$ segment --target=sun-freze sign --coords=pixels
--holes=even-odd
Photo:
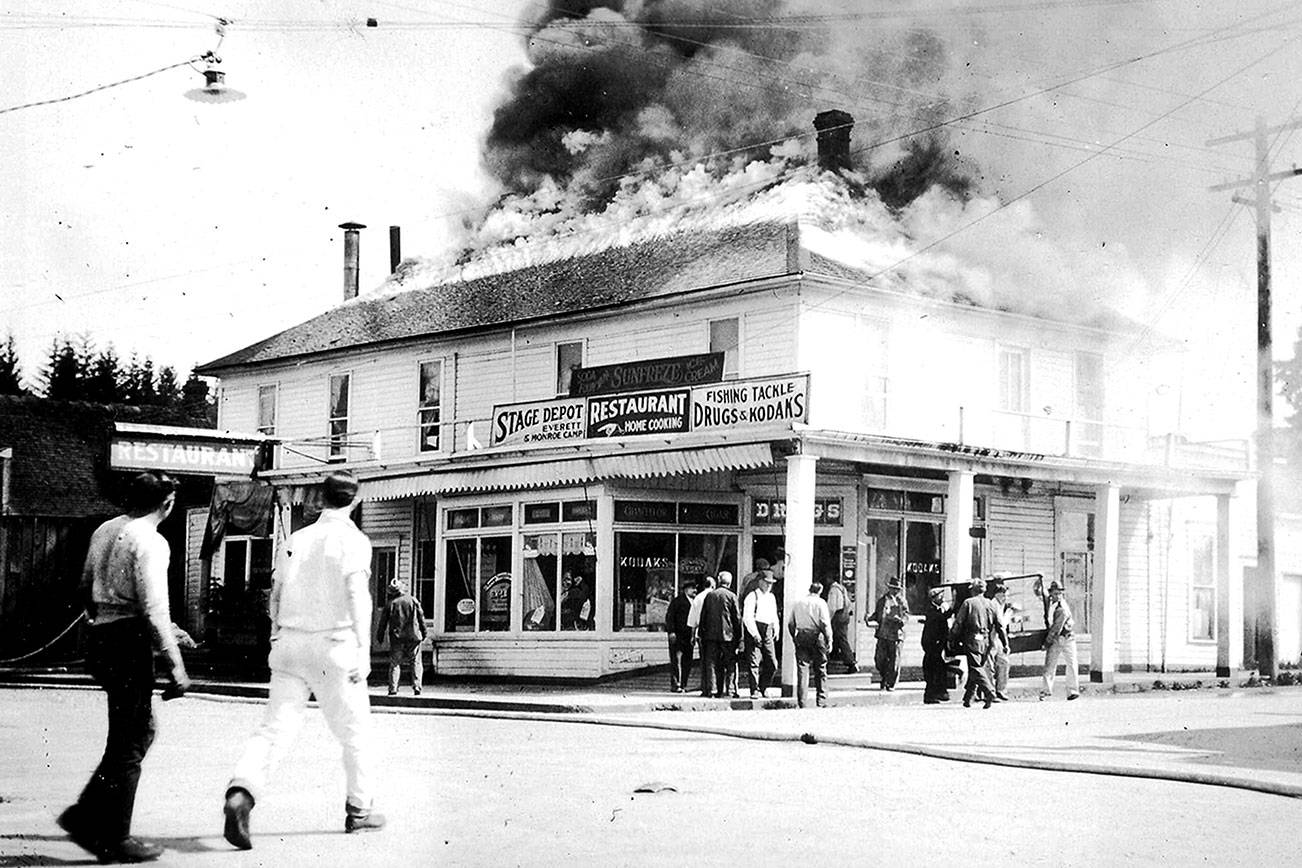
[[[729,381],[686,389],[668,389],[494,406],[490,445],[550,445],[565,441],[703,431],[744,430],[769,425],[807,421],[809,375],[804,373],[776,377]]]

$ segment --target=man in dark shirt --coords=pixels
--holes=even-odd
[[[693,637],[688,618],[692,604],[692,597],[688,589],[695,586],[688,583],[681,583],[678,592],[667,608],[666,619],[670,663],[671,691],[675,693],[685,692],[693,663]]]
[[[423,664],[420,648],[427,635],[424,617],[416,600],[408,593],[402,583],[396,580],[390,585],[387,602],[380,614],[376,638],[379,643],[389,641],[389,684],[388,695],[397,695],[403,664],[410,666],[413,674],[413,691],[417,696],[421,693],[423,678]]]
[[[721,570],[718,576],[718,586],[710,592],[702,607],[699,627],[703,672],[703,696],[722,697],[726,694],[738,698],[736,667],[736,656],[742,628],[738,599],[731,589],[732,574]]]

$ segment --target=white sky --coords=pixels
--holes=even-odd
[[[0,13],[0,337],[12,330],[27,374],[36,372],[54,336],[88,333],[97,344],[187,370],[315,315],[342,298],[342,221],[362,222],[362,290],[380,283],[388,269],[388,225],[402,226],[404,255],[434,254],[447,246],[456,216],[495,194],[479,163],[479,148],[509,69],[527,62],[517,22],[526,0],[408,0],[404,3],[333,0],[69,0],[10,0]],[[1250,129],[1258,113],[1271,124],[1302,116],[1302,3],[1276,0],[1194,3],[1190,0],[1012,0],[1008,3],[908,0],[845,3],[846,10],[914,11],[953,43],[954,80],[969,89],[969,108],[993,105],[1129,58],[1155,55],[979,117],[996,125],[955,130],[955,142],[984,169],[986,189],[1007,199],[1026,193],[1025,205],[997,213],[971,234],[972,241],[1009,219],[1059,253],[1056,267],[1098,276],[1136,317],[1184,340],[1191,351],[1184,413],[1214,437],[1251,430],[1256,271],[1252,213],[1207,187],[1251,172],[1251,143],[1207,147],[1208,139]],[[1279,185],[1274,226],[1277,357],[1290,357],[1302,314],[1301,178]],[[219,49],[230,86],[249,94],[242,102],[209,106],[182,98],[202,77],[186,66],[77,99],[4,113],[7,107],[62,97],[182,61],[216,46],[213,15],[233,20]],[[1278,138],[1274,168],[1288,168],[1302,155],[1302,134]],[[1116,150],[1073,168],[1095,148],[1125,138]],[[888,17],[855,26],[894,28],[904,19]],[[961,254],[965,237],[949,242]]]

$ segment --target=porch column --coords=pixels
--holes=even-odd
[[[1094,570],[1092,591],[1090,681],[1098,683],[1112,683],[1115,674],[1116,660],[1119,531],[1119,512],[1120,508],[1119,487],[1113,484],[1103,484],[1095,488],[1095,509],[1096,517]]]
[[[974,472],[967,470],[949,471],[945,526],[942,582],[965,581],[971,577],[972,563],[972,546],[970,538],[970,530],[973,524],[974,482]]]
[[[1242,593],[1234,594],[1232,570],[1231,495],[1218,495],[1216,499],[1217,509],[1217,532],[1215,552],[1216,612],[1217,659],[1216,674],[1218,678],[1233,678],[1242,666],[1243,655],[1242,606]]]
[[[813,576],[813,544],[815,487],[817,457],[805,454],[794,454],[787,457],[785,537],[784,543],[788,560],[785,570],[783,594],[781,678],[783,696],[793,696],[796,677],[794,643],[786,632],[786,624],[795,602],[807,595]]]

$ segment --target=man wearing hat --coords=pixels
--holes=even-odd
[[[780,622],[775,598],[771,590],[774,582],[773,574],[768,570],[761,570],[756,580],[754,588],[743,600],[742,621],[745,632],[745,645],[751,699],[763,699],[777,667],[775,644]]]
[[[1008,701],[1010,697],[1006,694],[1010,668],[1007,629],[1009,623],[1006,602],[1006,588],[1005,578],[1010,574],[1003,572],[999,572],[992,575],[986,582],[984,595],[994,609],[999,618],[1002,630],[991,636],[991,673],[993,681],[996,701]]]
[[[923,650],[924,694],[924,704],[934,704],[949,701],[946,653],[949,636],[949,620],[954,608],[946,606],[945,589],[937,587],[929,591],[928,600],[929,604],[925,617],[921,640]]]
[[[346,785],[344,832],[350,833],[383,829],[385,817],[372,809],[372,755],[369,742],[369,698],[366,681],[370,668],[370,623],[372,604],[369,589],[372,544],[350,519],[359,485],[351,473],[333,472],[322,483],[323,508],[316,522],[293,533],[274,575],[271,600],[272,644],[268,662],[271,673],[268,702],[262,721],[236,765],[226,793],[224,837],[236,848],[250,850],[249,816],[277,760],[285,754],[301,726],[309,697],[314,694],[331,730],[342,744]]]
[[[877,624],[876,633],[875,664],[881,678],[881,689],[888,691],[894,690],[900,673],[900,651],[904,637],[905,625],[910,614],[903,593],[903,587],[898,577],[891,577],[887,585],[887,590],[878,601],[876,609],[865,621]]]
[[[1074,625],[1071,611],[1063,593],[1063,588],[1059,581],[1053,580],[1048,589],[1048,614],[1046,619],[1048,624],[1045,643],[1046,658],[1043,673],[1041,699],[1051,697],[1059,658],[1063,658],[1066,665],[1068,700],[1075,700],[1080,696],[1077,652],[1073,630]]]
[[[964,707],[970,707],[973,696],[978,695],[984,702],[984,708],[990,708],[994,701],[994,690],[991,678],[991,641],[1007,641],[1000,618],[991,602],[984,596],[985,582],[977,577],[969,585],[969,596],[962,602],[956,614],[951,634],[952,643],[965,656],[968,667],[968,674],[963,701]]]

